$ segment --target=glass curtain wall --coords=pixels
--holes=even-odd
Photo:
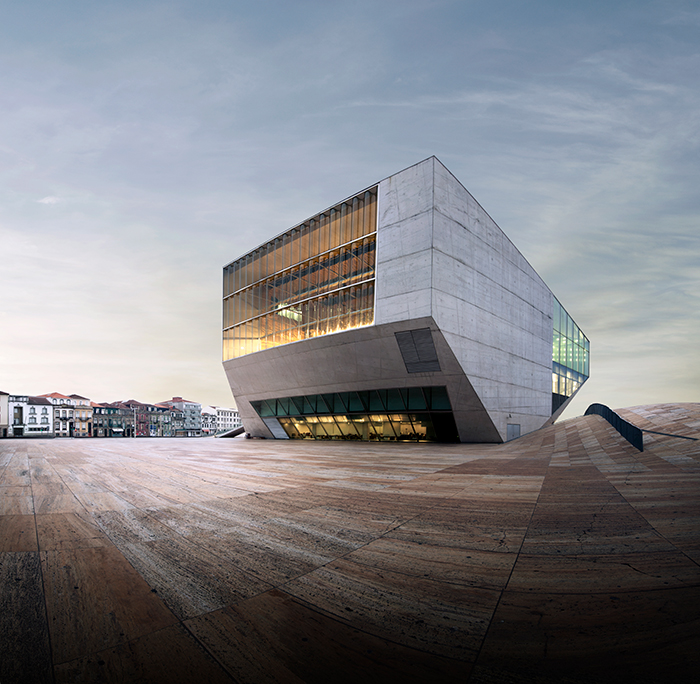
[[[590,342],[559,302],[554,297],[553,328],[553,366],[552,381],[553,413],[589,378],[589,369]]]
[[[384,441],[432,441],[455,442],[459,441],[450,401],[445,387],[414,387],[404,388],[341,392],[252,401],[251,404],[263,420],[276,419],[291,439],[314,439]]]
[[[374,187],[338,205],[277,237],[224,268],[223,309],[223,356],[225,360],[295,341],[371,324],[374,319],[374,281],[375,273],[377,188]]]

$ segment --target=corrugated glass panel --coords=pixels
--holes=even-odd
[[[243,327],[227,335],[226,339],[240,338],[241,344],[223,345],[224,358],[230,358],[273,346],[372,323],[374,302],[373,289],[376,237],[376,187],[290,230],[224,268],[224,296],[234,295],[222,314],[223,328]],[[274,313],[288,320],[278,326],[268,314]],[[248,325],[251,320],[258,318],[258,322]],[[356,282],[358,289],[349,289]],[[321,300],[324,293],[331,295]]]

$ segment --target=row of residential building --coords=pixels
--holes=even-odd
[[[0,437],[195,437],[219,434],[241,427],[241,421],[238,409],[204,405],[178,397],[154,405],[133,400],[97,403],[77,394],[65,395],[57,392],[36,396],[10,394],[0,391]]]

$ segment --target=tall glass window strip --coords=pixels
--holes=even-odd
[[[552,389],[552,414],[589,378],[589,366],[590,342],[559,302],[554,297],[553,326]]]
[[[295,341],[372,324],[374,319],[374,298],[377,186],[355,196],[295,227],[223,268],[223,356],[225,360]]]
[[[412,387],[404,388],[341,392],[299,396],[252,401],[251,405],[268,426],[270,420],[277,421],[290,439],[387,441],[429,441],[458,442],[459,438],[446,387]]]

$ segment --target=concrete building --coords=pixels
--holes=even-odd
[[[131,410],[133,418],[133,433],[135,437],[151,437],[150,426],[151,421],[148,409],[149,405],[130,398],[129,400],[114,403],[121,408]]]
[[[91,402],[93,413],[93,437],[120,437],[129,436],[126,431],[130,429],[131,421],[131,412],[126,410],[126,417],[122,409],[108,403],[99,403]]]
[[[83,437],[92,436],[92,422],[93,414],[90,400],[78,394],[66,395],[56,392],[39,395],[48,400],[52,406],[54,428],[56,437]]]
[[[85,437],[92,436],[92,429],[93,413],[90,399],[76,394],[71,394],[70,397],[75,403],[75,408],[74,413],[75,417],[74,436],[79,437]]]
[[[200,403],[185,400],[181,397],[174,397],[170,400],[160,402],[158,406],[167,406],[171,408],[172,432],[172,436],[177,437],[198,437],[202,435],[202,407]]]
[[[108,403],[103,403],[100,405],[111,410],[102,413],[108,416],[106,423],[103,419],[103,426],[110,428],[110,430],[105,430],[105,436],[120,436],[132,438],[136,436],[136,410],[120,401]]]
[[[151,431],[151,436],[165,437],[169,437],[173,436],[172,429],[172,421],[171,417],[172,411],[169,407],[157,404],[149,406],[150,417],[151,423],[150,427]]]
[[[556,418],[589,376],[589,342],[540,277],[475,199],[435,157],[431,157],[358,193],[277,236],[224,267],[223,353],[224,367],[246,430],[256,437],[503,442],[539,428]]]
[[[202,435],[214,435],[217,430],[217,415],[216,408],[212,406],[201,406],[201,425]]]
[[[74,413],[76,401],[70,397],[57,392],[41,395],[49,401],[53,407],[54,431],[56,437],[72,437],[74,433]]]

